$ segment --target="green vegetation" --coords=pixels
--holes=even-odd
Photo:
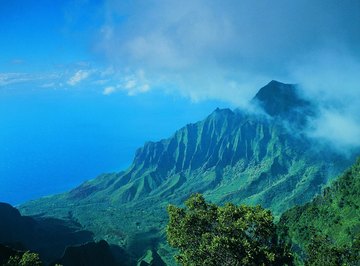
[[[284,213],[277,224],[273,224],[273,217],[270,211],[258,206],[253,207],[242,205],[238,206],[228,202],[222,206],[207,203],[204,196],[200,194],[195,194],[185,201],[185,208],[181,208],[174,205],[168,205],[169,222],[166,231],[169,244],[178,250],[177,261],[183,265],[293,265],[315,266],[320,265],[335,266],[339,265],[356,266],[360,264],[360,158],[353,166],[337,179],[310,203],[292,208]],[[80,261],[101,259],[108,261],[108,265],[115,264],[107,243],[105,241],[74,248],[68,248],[61,261],[73,261],[76,266]],[[141,265],[158,265],[172,264],[171,260],[163,261],[168,255],[160,240],[152,243],[149,238],[149,243],[142,248],[158,246],[152,250],[146,250],[137,264]],[[23,217],[13,208],[5,204],[0,204],[1,210],[4,215],[2,231],[5,233],[9,224],[17,225],[36,224],[34,220],[27,217]],[[23,255],[18,253],[11,256],[6,265],[42,265],[37,254],[27,252]],[[148,238],[149,234],[138,234],[131,245],[135,245]],[[136,226],[143,226],[140,219]],[[83,257],[83,251],[91,256]],[[129,263],[135,261],[127,257]],[[154,238],[158,231],[154,231]],[[288,249],[292,245],[292,252]],[[95,249],[96,244],[100,247]],[[130,245],[131,241],[126,244]]]
[[[350,164],[352,160],[331,153],[328,149],[315,144],[300,134],[301,130],[290,131],[289,128],[301,129],[305,115],[311,115],[312,106],[297,96],[292,86],[276,82],[272,82],[263,88],[256,99],[270,117],[247,113],[241,110],[217,109],[204,120],[184,127],[176,132],[172,137],[156,142],[148,142],[136,152],[134,160],[130,167],[122,172],[102,175],[85,183],[69,192],[26,203],[19,208],[24,215],[36,216],[38,220],[44,217],[51,217],[81,226],[81,228],[94,234],[94,239],[103,239],[110,243],[121,247],[138,259],[142,257],[150,250],[155,250],[167,264],[171,264],[171,252],[164,244],[164,229],[168,221],[165,209],[168,204],[179,205],[193,193],[198,192],[203,194],[206,199],[218,204],[229,202],[236,204],[259,205],[272,211],[276,219],[289,208],[310,201],[322,188],[327,182]]]
[[[140,258],[137,263],[137,266],[166,266],[165,262],[162,260],[158,253],[154,250],[148,250],[143,257]]]
[[[346,266],[355,266],[360,264],[360,246],[358,240],[354,241],[352,246],[346,245],[340,246],[333,242],[333,241],[329,236],[325,235],[319,235],[315,231],[314,234],[311,238],[309,243],[306,248],[306,253],[305,266],[316,266],[320,265],[335,266],[341,265]]]
[[[10,205],[5,203],[0,203],[0,243],[4,243],[17,250],[33,250],[40,254],[44,262],[48,263],[62,255],[66,246],[76,245],[93,240],[91,232],[83,230],[79,224],[72,221],[47,217],[48,218],[22,216],[18,210]]]
[[[316,193],[320,192],[324,183],[348,163],[329,156],[325,158],[311,147],[311,144],[293,136],[278,124],[262,118],[228,110],[217,110],[203,121],[189,125],[180,130],[171,138],[154,143],[148,143],[137,152],[133,163],[127,171],[114,174],[105,174],[80,186],[70,192],[26,203],[19,208],[24,215],[46,215],[79,223],[87,230],[94,232],[96,238],[131,249],[132,253],[142,256],[151,246],[140,248],[138,244],[132,245],[139,234],[147,242],[156,244],[163,228],[167,222],[165,207],[169,203],[178,204],[195,192],[200,192],[209,200],[215,203],[233,202],[235,204],[245,203],[249,205],[259,204],[263,207],[269,209],[277,216],[290,207],[310,200]]]
[[[176,260],[183,265],[292,265],[292,257],[285,245],[277,239],[276,230],[271,213],[259,206],[253,207],[243,206],[245,205],[238,206],[228,203],[222,207],[212,204],[207,203],[202,195],[198,194],[194,194],[185,202],[186,208],[179,208],[170,204],[168,208],[169,218],[169,223],[167,227],[167,236],[169,244],[174,247],[179,249],[180,254],[176,256]]]
[[[11,256],[8,261],[3,265],[5,266],[41,266],[43,265],[37,253],[33,253],[29,251],[26,252],[22,254],[22,256],[19,255]]]
[[[360,246],[359,242],[360,234],[360,159],[348,170],[329,187],[324,189],[323,194],[316,197],[313,201],[302,206],[294,207],[283,214],[279,223],[281,234],[293,243],[294,250],[297,252],[298,264],[303,264],[304,260],[308,259],[307,265],[359,265],[360,261]]]
[[[357,207],[360,200],[360,159],[357,163],[329,188],[324,191],[324,195],[315,198],[313,202],[309,203],[302,207],[295,207],[284,214],[277,226],[273,222],[271,212],[260,207],[238,206],[228,203],[223,206],[207,203],[201,194],[193,194],[185,203],[185,208],[180,208],[172,205],[168,205],[169,222],[167,229],[167,237],[169,244],[178,250],[179,254],[174,257],[182,265],[294,265],[317,266],[321,265],[332,266],[360,266],[360,231],[354,232],[354,228],[360,228],[360,214]],[[342,218],[332,219],[322,215],[323,209],[329,209],[330,215]],[[289,248],[291,242],[296,256],[294,261]],[[334,205],[328,204],[334,201]]]

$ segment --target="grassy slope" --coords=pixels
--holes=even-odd
[[[341,160],[329,153],[315,150],[313,145],[298,134],[296,136],[283,126],[284,117],[291,106],[285,108],[271,109],[275,116],[269,119],[264,116],[251,115],[238,111],[234,112],[228,109],[216,110],[204,120],[194,124],[190,124],[179,130],[170,138],[157,142],[149,142],[136,152],[132,165],[124,172],[103,175],[82,185],[67,193],[44,198],[24,204],[21,208],[23,214],[49,216],[78,222],[86,229],[94,232],[96,239],[104,239],[111,243],[125,247],[137,257],[141,257],[148,249],[158,245],[163,239],[163,231],[167,222],[165,208],[168,203],[179,205],[192,193],[199,192],[204,194],[208,200],[217,203],[226,202],[260,204],[272,210],[276,215],[293,206],[310,200],[329,179],[345,167],[348,162]],[[270,89],[269,94],[273,95],[280,88],[279,107],[282,101],[288,106],[288,97],[294,97],[286,93],[291,87],[272,82],[268,85]],[[303,101],[296,101],[296,114],[290,118],[298,117]],[[166,256],[167,249],[159,249],[159,255]],[[261,93],[269,93],[263,88]]]
[[[319,192],[331,174],[330,167],[335,173],[331,158],[324,162],[317,152],[311,149],[310,143],[292,136],[276,122],[227,110],[217,110],[206,119],[195,124],[188,125],[175,133],[173,137],[156,143],[148,143],[137,152],[133,163],[127,171],[120,173],[103,175],[82,185],[68,193],[45,198],[22,205],[20,210],[27,215],[43,214],[78,222],[85,228],[95,233],[96,238],[105,240],[125,247],[137,256],[141,256],[148,248],[160,242],[167,219],[165,208],[168,203],[181,204],[191,193],[198,192],[204,193],[208,200],[220,203],[227,201],[238,203],[243,202],[262,205],[273,210],[277,214],[296,204],[303,203],[311,199],[313,195]]]
[[[330,236],[335,245],[341,246],[351,244],[355,237],[360,235],[360,158],[349,170],[348,170],[323,191],[322,195],[317,196],[313,201],[302,206],[294,207],[283,214],[280,220],[279,224],[284,234],[288,235],[294,244],[295,249],[299,251],[300,254],[309,243],[314,231],[324,235]]]

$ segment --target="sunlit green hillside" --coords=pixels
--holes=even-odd
[[[301,133],[306,123],[305,118],[315,112],[309,103],[298,96],[295,86],[273,81],[259,91],[253,102],[262,107],[263,113],[251,113],[239,110],[217,109],[205,119],[194,124],[190,124],[177,131],[172,137],[156,142],[148,142],[136,152],[132,165],[123,172],[103,175],[87,182],[67,193],[44,198],[24,204],[20,208],[23,214],[55,217],[76,222],[95,234],[95,239],[104,239],[111,243],[124,247],[136,257],[142,256],[148,249],[161,247],[164,229],[167,219],[165,209],[168,203],[181,204],[191,193],[198,192],[203,193],[208,200],[220,204],[227,201],[235,203],[260,204],[278,215],[292,206],[304,203],[312,199],[329,179],[346,167],[349,162],[329,151],[325,153]],[[159,253],[166,257],[166,250],[159,249]],[[277,102],[273,105],[274,96]]]

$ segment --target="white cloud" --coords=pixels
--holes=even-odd
[[[360,111],[360,61],[350,53],[340,49],[323,49],[320,51],[309,53],[309,57],[291,66],[291,80],[298,83],[305,97],[314,102],[319,108],[319,112],[317,118],[313,121],[308,133],[311,137],[326,140],[331,146],[336,148],[340,151],[345,151],[350,147],[360,147],[360,121],[359,117]]]
[[[54,88],[56,86],[55,82],[49,82],[51,83],[46,83],[40,86],[42,88]]]
[[[219,99],[240,105],[249,100],[260,86],[274,79],[286,82],[302,82],[294,78],[292,65],[306,64],[313,54],[325,48],[340,48],[340,52],[351,51],[354,57],[360,58],[360,35],[358,29],[360,25],[360,18],[357,13],[360,3],[323,0],[315,2],[306,0],[300,2],[281,0],[276,2],[247,0],[241,1],[231,0],[224,2],[205,0],[154,0],[149,4],[136,0],[131,4],[108,0],[105,4],[104,12],[105,21],[98,33],[100,41],[96,44],[99,51],[103,52],[110,64],[120,68],[143,69],[147,74],[148,82],[167,91],[172,90],[194,100]],[[120,22],[116,19],[119,15],[126,18]],[[346,68],[342,68],[343,77],[347,76]],[[130,82],[125,87],[132,87],[134,83]]]
[[[285,0],[273,1],[232,0],[226,1],[198,0],[152,0],[151,4],[136,0],[129,4],[118,1],[107,0],[104,9],[105,21],[99,32],[98,50],[108,59],[109,64],[118,69],[142,69],[146,76],[143,80],[135,74],[123,73],[124,79],[120,81],[119,90],[125,90],[129,96],[150,90],[148,84],[157,89],[178,93],[195,101],[213,99],[225,101],[243,108],[262,86],[274,79],[287,83],[295,83],[300,84],[305,96],[318,105],[321,111],[317,119],[313,123],[309,135],[333,142],[334,146],[360,145],[355,136],[359,134],[360,94],[360,19],[358,13],[360,2],[352,1],[321,0],[317,1],[289,1]],[[120,22],[116,19],[119,15],[125,19]]]
[[[4,86],[15,83],[19,83],[26,82],[34,80],[37,80],[38,78],[31,75],[27,73],[0,73],[0,86]]]
[[[105,88],[104,87],[103,94],[104,95],[109,95],[115,92],[116,90],[117,89],[113,86],[109,86]]]
[[[139,70],[133,73],[129,74],[124,77],[122,82],[116,87],[120,89],[121,90],[126,91],[129,96],[134,96],[138,94],[145,93],[151,90],[150,84],[149,83],[145,75],[145,74],[144,70],[140,69]]]
[[[32,73],[12,72],[9,72],[5,73],[0,73],[0,87],[5,86],[17,84],[29,84],[33,86],[34,87],[41,87],[44,85],[40,83],[43,83],[48,84],[59,78],[59,75],[56,73]]]
[[[147,84],[142,84],[144,85],[138,86],[135,88],[128,90],[128,95],[130,96],[134,96],[141,93],[145,93],[149,91],[150,90],[150,86]]]
[[[308,133],[310,137],[317,138],[324,140],[330,143],[331,147],[335,148],[340,151],[347,151],[351,148],[360,147],[360,123],[359,119],[352,116],[352,114],[346,113],[342,113],[336,110],[322,110],[320,115],[312,124],[313,128]]]
[[[102,95],[109,95],[119,91],[125,92],[129,96],[133,96],[150,91],[151,87],[149,82],[146,76],[144,71],[141,69],[134,71],[127,69],[121,72],[117,70],[117,72],[112,69],[107,69],[103,71],[101,70],[95,73],[102,77],[106,76],[108,78],[104,80],[94,80],[93,84],[101,85],[106,84],[116,84],[114,85],[110,85],[105,87],[102,91]]]
[[[124,85],[124,88],[128,90],[131,90],[135,88],[137,84],[137,82],[134,77],[128,77],[126,78],[127,80]]]
[[[67,81],[67,85],[68,84],[72,86],[74,86],[76,85],[82,81],[86,79],[90,76],[91,72],[92,71],[84,70],[79,70]]]
[[[290,66],[291,80],[300,84],[307,97],[315,99],[321,103],[344,105],[351,105],[355,100],[360,107],[360,58],[356,58],[350,53],[343,50],[339,51],[340,50],[329,49],[331,50],[323,50],[309,53],[309,57]]]

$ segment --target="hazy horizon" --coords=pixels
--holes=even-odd
[[[0,113],[7,113],[7,118],[0,121],[0,141],[2,148],[0,152],[0,201],[17,204],[43,196],[66,191],[73,188],[86,180],[94,178],[100,174],[125,170],[132,162],[136,149],[141,147],[147,141],[157,141],[161,139],[170,137],[176,130],[191,122],[195,122],[204,118],[217,107],[228,107],[223,102],[213,101],[194,104],[184,99],[176,101],[182,105],[173,105],[173,97],[157,95],[158,102],[143,103],[149,101],[149,95],[143,95],[136,98],[123,99],[116,96],[111,98],[105,97],[100,100],[96,94],[86,96],[57,93],[45,92],[33,93],[32,97],[33,101],[29,102],[23,97],[0,94]],[[31,117],[37,117],[38,121],[33,121]],[[80,101],[82,106],[77,106]]]

